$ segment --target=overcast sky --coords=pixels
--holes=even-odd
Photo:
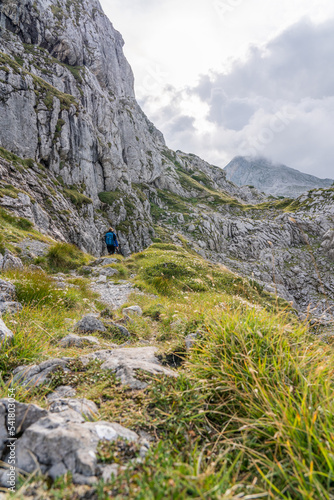
[[[197,154],[209,162],[223,167],[236,155],[263,155],[273,160],[321,177],[334,177],[334,0],[100,0],[105,11],[116,29],[121,32],[125,41],[124,50],[135,74],[135,89],[138,100],[147,115],[163,133],[169,147]]]

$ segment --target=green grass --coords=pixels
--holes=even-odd
[[[41,307],[48,306],[54,308],[55,310],[64,308],[69,309],[73,308],[76,304],[77,290],[70,288],[66,290],[59,289],[56,282],[44,272],[26,269],[27,270],[15,270],[6,272],[5,276],[11,280],[15,285],[16,289],[17,300],[24,305],[34,307]]]
[[[95,495],[97,499],[176,499],[235,500],[239,499],[330,500],[334,497],[334,431],[333,424],[334,349],[309,335],[308,323],[300,323],[287,303],[269,294],[257,282],[239,277],[220,265],[215,265],[188,251],[185,243],[181,246],[158,242],[144,251],[114,265],[125,279],[135,273],[134,284],[146,293],[133,292],[124,306],[137,304],[143,308],[143,317],[134,316],[128,326],[133,346],[144,340],[156,346],[161,360],[179,370],[177,379],[139,372],[136,376],[148,382],[147,390],[131,391],[95,362],[85,366],[77,361],[70,362],[70,372],[53,374],[49,385],[34,391],[17,388],[20,400],[45,406],[45,393],[58,385],[69,384],[76,388],[78,397],[85,397],[97,403],[101,420],[119,423],[133,430],[149,432],[153,439],[150,450],[145,459],[128,463],[128,458],[138,457],[138,448],[120,442],[98,446],[99,463],[117,462],[125,468],[108,484],[97,483]],[[74,348],[64,350],[58,347],[58,341],[68,333],[91,304],[100,307],[89,288],[89,279],[72,277],[66,281],[76,289],[58,290],[49,275],[27,271],[13,271],[5,275],[15,283],[19,299],[25,304],[22,313],[4,316],[5,321],[15,334],[14,343],[0,352],[1,392],[6,395],[4,381],[10,380],[10,371],[20,364],[29,364],[48,357],[75,357],[83,353]],[[43,491],[51,499],[76,498],[77,490],[68,475],[48,486],[44,478],[32,478],[32,491],[27,484],[19,492],[24,498]],[[72,245],[59,243],[50,249],[47,259],[53,270],[67,270],[85,264],[89,258]],[[196,345],[187,354],[184,343],[189,333],[197,333]],[[111,312],[116,323],[123,315],[120,310]],[[106,335],[108,341],[114,340],[112,328]]]
[[[77,269],[85,264],[89,263],[90,259],[88,255],[79,250],[79,248],[74,245],[67,243],[58,243],[50,247],[46,256],[47,262],[50,269],[54,271],[58,271],[66,272]]]
[[[72,203],[78,208],[82,208],[83,204],[84,205],[92,204],[92,200],[88,197],[80,192],[72,186],[71,188],[64,188],[64,193],[67,198],[69,198]]]
[[[33,223],[27,219],[21,217],[17,217],[1,207],[0,208],[0,225],[2,222],[5,226],[7,224],[13,227],[24,231],[28,231],[32,229],[33,227]]]
[[[262,304],[268,307],[276,307],[278,302],[281,307],[289,307],[286,302],[266,292],[253,280],[248,280],[234,274],[221,265],[214,265],[197,255],[191,254],[185,249],[172,244],[156,243],[144,251],[123,262],[128,264],[137,274],[136,282],[138,286],[151,292],[170,297],[177,297],[185,293],[212,292],[224,292],[228,294],[242,297],[247,300]]]

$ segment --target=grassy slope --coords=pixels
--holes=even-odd
[[[161,498],[187,499],[245,498],[328,499],[333,497],[333,468],[334,436],[332,419],[333,411],[333,353],[331,347],[310,336],[307,324],[299,324],[287,304],[264,292],[257,283],[240,278],[221,266],[211,264],[183,248],[168,244],[155,244],[145,251],[116,264],[124,277],[135,274],[134,282],[145,294],[134,293],[129,303],[142,305],[145,314],[129,326],[134,343],[140,345],[143,340],[159,346],[162,361],[180,367],[177,380],[141,375],[151,382],[148,389],[132,393],[94,364],[86,368],[75,362],[69,375],[54,375],[49,386],[31,392],[21,389],[17,392],[18,400],[46,405],[45,394],[60,384],[76,385],[78,394],[94,400],[99,408],[101,418],[120,423],[134,429],[148,431],[155,439],[144,462],[131,464],[109,485],[97,485],[96,498],[108,498],[111,491],[116,498],[156,499]],[[4,319],[16,334],[14,344],[2,349],[0,359],[2,374],[2,394],[6,395],[6,383],[14,366],[53,356],[74,356],[90,350],[60,349],[56,343],[71,330],[71,324],[93,307],[101,309],[84,278],[68,278],[68,283],[78,286],[59,291],[47,274],[25,271],[20,274],[13,272],[4,275],[17,284],[19,298],[24,304],[23,312],[13,316],[7,314]],[[42,479],[34,478],[21,488],[18,496],[26,497],[33,491],[45,498],[79,498],[80,489],[72,486],[70,477],[65,477],[49,487]],[[64,255],[57,268],[64,271],[84,264],[86,259],[58,246],[42,264],[50,274],[55,255]],[[123,463],[123,457],[112,445],[100,449],[100,461]],[[184,337],[195,332],[198,336],[197,344],[189,354],[184,351]],[[16,237],[26,236],[23,229]]]

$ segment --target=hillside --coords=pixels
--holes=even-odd
[[[317,188],[326,188],[334,184],[334,179],[321,179],[315,176],[303,173],[295,169],[279,164],[275,164],[265,158],[257,158],[235,157],[224,169],[227,179],[239,186],[248,185],[253,185],[260,191],[268,195],[290,197],[295,198],[310,190]]]
[[[330,500],[333,496],[333,426],[334,224],[334,187],[315,188],[294,199],[267,197],[254,187],[232,183],[224,171],[192,154],[171,150],[135,101],[132,71],[123,54],[123,40],[102,11],[99,0],[3,0],[0,4],[0,384],[0,482],[5,498],[155,500],[161,498],[223,500],[247,499]],[[115,226],[122,253],[107,258],[103,236],[109,225]]]

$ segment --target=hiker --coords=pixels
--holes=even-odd
[[[110,227],[108,231],[105,235],[105,242],[107,246],[108,253],[109,255],[114,254],[116,250],[119,246],[117,239],[117,237],[112,227]]]

